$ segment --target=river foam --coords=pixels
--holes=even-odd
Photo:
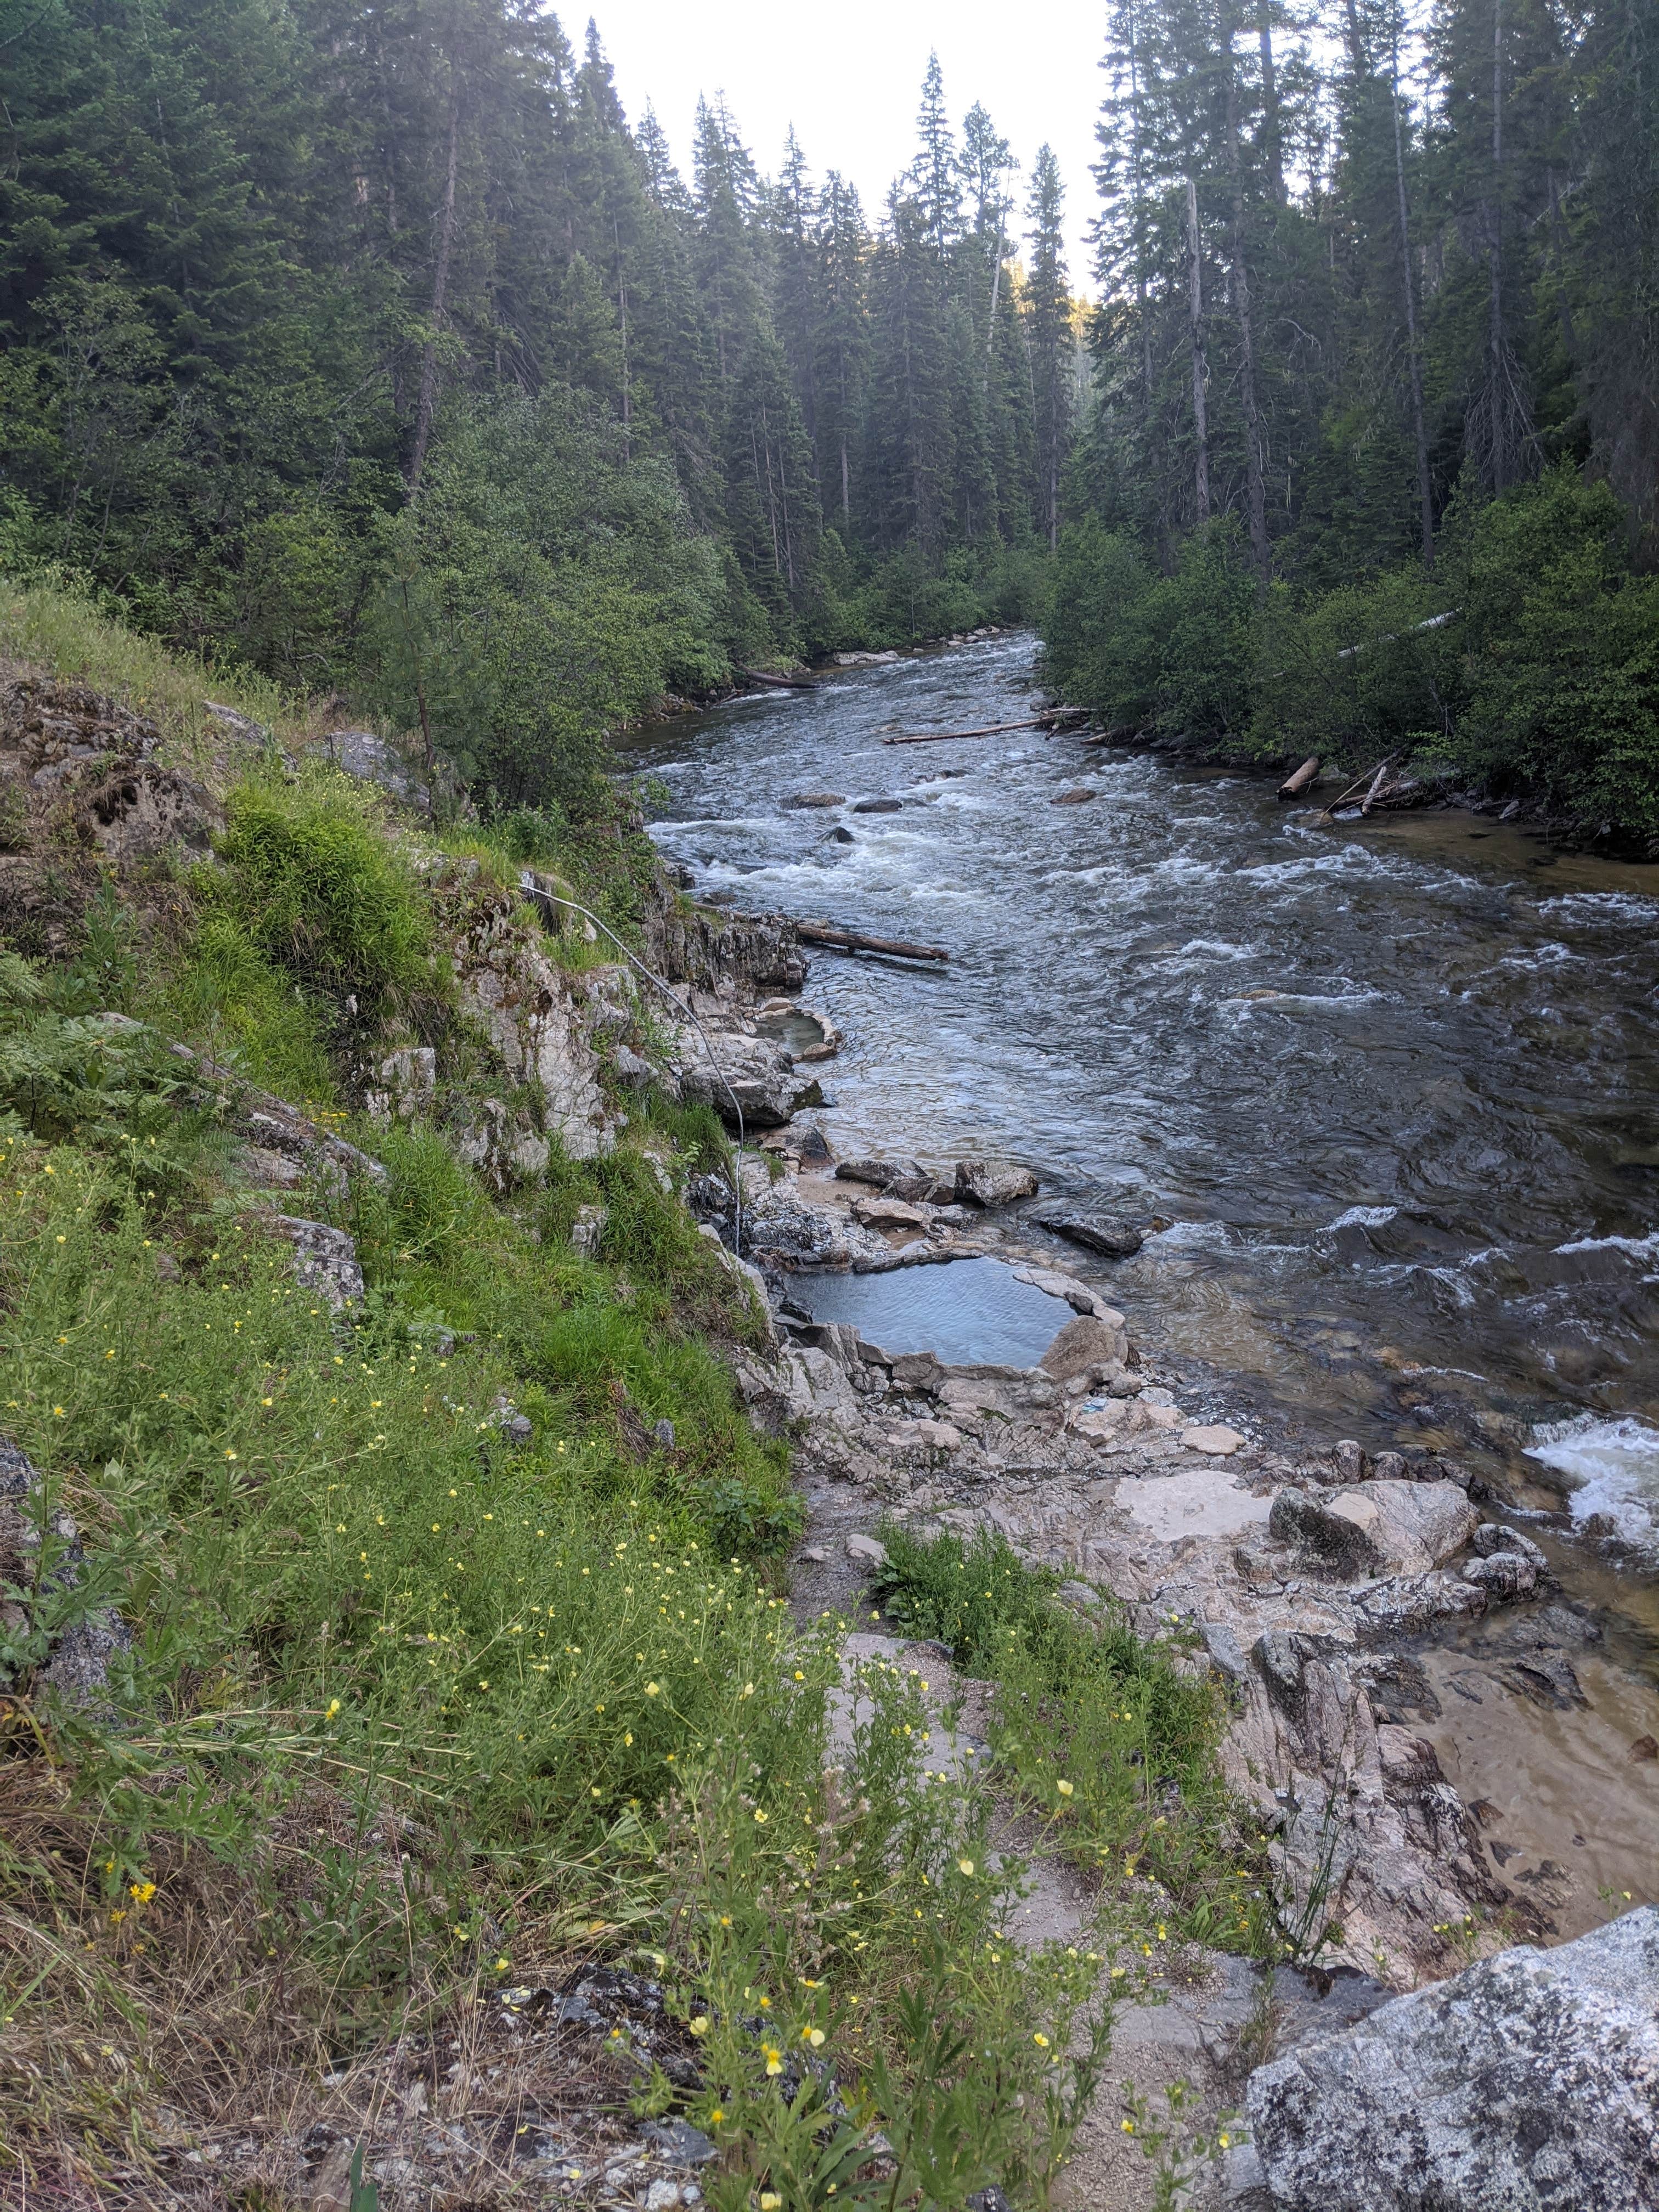
[[[1538,1426],[1525,1455],[1566,1478],[1570,1486],[1569,1507],[1576,1522],[1582,1522],[1598,1514],[1610,1516],[1627,1540],[1650,1547],[1656,1534],[1655,1514],[1659,1506],[1659,1427],[1632,1415],[1609,1420],[1586,1413],[1567,1421]]]

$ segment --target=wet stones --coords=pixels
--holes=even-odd
[[[1144,1231],[1122,1218],[1063,1212],[1038,1216],[1042,1227],[1109,1259],[1130,1258],[1140,1249],[1145,1241]]]
[[[1023,1166],[977,1160],[965,1160],[956,1163],[955,1192],[957,1200],[985,1208],[997,1207],[1036,1194],[1039,1187],[1036,1173]]]
[[[1537,1570],[1531,1561],[1515,1553],[1501,1552],[1469,1562],[1462,1570],[1463,1579],[1486,1591],[1489,1598],[1511,1601],[1532,1595],[1538,1585]]]
[[[1215,1456],[1230,1456],[1243,1446],[1246,1440],[1239,1431],[1225,1425],[1198,1425],[1182,1430],[1180,1439],[1183,1447],[1193,1451]]]

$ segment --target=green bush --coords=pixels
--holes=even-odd
[[[309,990],[338,1002],[355,997],[363,1015],[389,1009],[430,985],[431,919],[416,880],[398,850],[369,818],[370,799],[347,778],[330,771],[314,771],[296,785],[250,780],[230,794],[228,829],[221,844],[223,874],[198,871],[196,890],[205,911],[229,918],[261,956],[284,967]]]
[[[1596,829],[1619,828],[1649,840],[1659,837],[1659,580],[1631,574],[1626,553],[1626,519],[1606,484],[1586,484],[1564,465],[1536,486],[1480,511],[1468,532],[1462,632],[1470,669],[1468,703],[1456,729],[1453,757],[1498,792],[1528,792]]]
[[[1266,611],[1261,658],[1264,672],[1253,712],[1252,749],[1268,759],[1316,751],[1360,765],[1429,739],[1437,744],[1448,734],[1466,689],[1462,652],[1462,629],[1455,587],[1445,579],[1429,577],[1415,564],[1364,584],[1343,586],[1312,601],[1298,602],[1284,587],[1275,587]],[[1455,619],[1430,628],[1423,626],[1449,611]]]
[[[1089,518],[1064,532],[1051,586],[1044,625],[1046,672],[1053,686],[1071,702],[1089,707],[1113,727],[1152,732],[1208,748],[1241,738],[1249,720],[1259,647],[1253,586],[1231,518],[1188,539],[1173,575],[1157,577],[1132,539]]]

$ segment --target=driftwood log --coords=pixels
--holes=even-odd
[[[809,675],[781,676],[742,666],[738,672],[747,679],[764,686],[797,690],[812,690],[818,688],[818,679]]]
[[[1045,717],[1033,716],[1013,721],[969,729],[939,732],[908,733],[887,737],[881,741],[887,745],[912,744],[975,738],[1007,732],[1043,726]]]
[[[1287,800],[1298,795],[1309,787],[1316,777],[1320,763],[1319,756],[1313,756],[1305,760],[1279,787],[1278,795],[1281,800]]]
[[[1399,755],[1391,754],[1355,780],[1322,809],[1322,813],[1326,818],[1333,816],[1340,807],[1360,797],[1363,792],[1367,794],[1362,811],[1367,811],[1381,790],[1389,772],[1395,763]]]
[[[950,957],[946,949],[901,940],[890,940],[841,928],[827,922],[802,921],[794,925],[797,935],[804,942],[837,950],[870,952],[892,957],[943,963]]]

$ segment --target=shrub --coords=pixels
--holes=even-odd
[[[414,876],[389,840],[370,822],[368,799],[349,779],[329,771],[314,771],[295,786],[258,780],[243,783],[230,797],[228,829],[220,849],[227,870],[222,879],[199,871],[196,886],[206,908],[230,917],[261,955],[282,965],[313,992],[341,1002],[355,996],[363,1014],[387,1008],[429,983],[430,916]]]
[[[1066,699],[1091,708],[1111,726],[1151,731],[1208,746],[1241,736],[1249,721],[1257,650],[1254,592],[1231,520],[1218,522],[1187,540],[1174,575],[1158,577],[1132,540],[1089,518],[1064,532],[1048,600],[1044,628],[1048,674]]]
[[[1298,603],[1281,586],[1270,598],[1264,629],[1263,667],[1251,730],[1252,749],[1267,758],[1319,750],[1356,763],[1372,760],[1431,737],[1437,743],[1449,730],[1466,686],[1462,663],[1462,620],[1454,586],[1413,566],[1364,584],[1343,586],[1310,602]],[[1455,620],[1424,627],[1449,611]]]
[[[1659,580],[1630,574],[1624,550],[1625,517],[1606,484],[1585,484],[1565,465],[1538,485],[1481,511],[1468,531],[1464,632],[1470,667],[1470,696],[1455,738],[1455,757],[1499,791],[1525,790],[1597,827],[1617,825],[1649,839],[1659,836]]]

